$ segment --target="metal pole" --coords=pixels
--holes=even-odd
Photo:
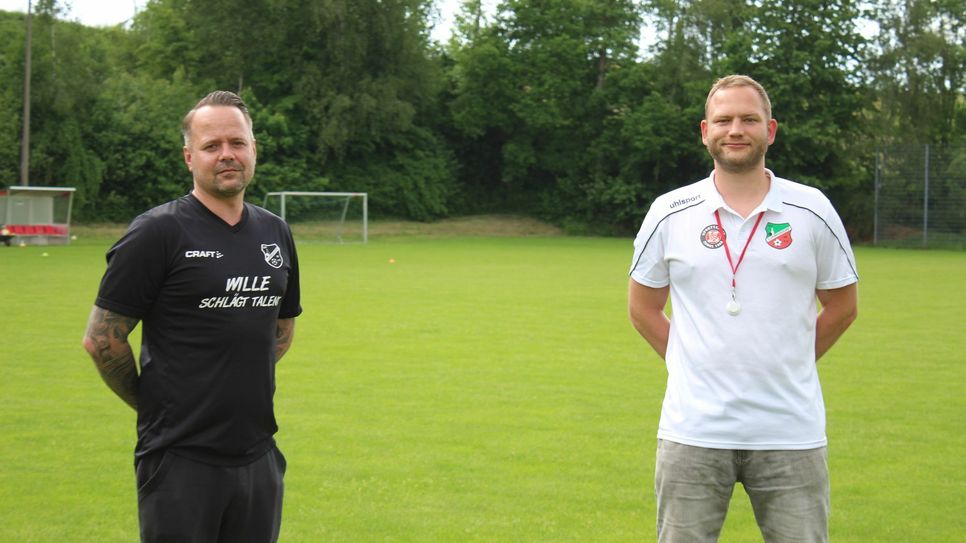
[[[25,186],[29,186],[30,113],[31,97],[30,85],[31,81],[32,17],[31,12],[32,4],[31,0],[28,0],[28,9],[26,15],[25,52],[23,115],[21,158],[20,185]]]
[[[70,244],[70,230],[72,207],[72,202],[74,194],[74,191],[70,191],[68,198],[68,208],[66,218],[67,231],[66,244]]]
[[[368,197],[367,193],[363,193],[363,243],[367,243],[368,235]]]
[[[351,200],[351,196],[345,196],[342,212],[340,218],[340,222],[337,228],[337,239],[340,244],[344,242],[341,235],[344,230],[347,213],[349,205]]]
[[[875,156],[874,190],[874,217],[873,240],[873,244],[875,247],[878,243],[879,235],[879,199],[881,159],[881,148],[877,148]]]
[[[924,247],[928,246],[928,215],[929,193],[929,144],[924,144],[924,192],[923,215],[923,245]]]

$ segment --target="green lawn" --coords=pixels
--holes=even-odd
[[[665,375],[663,364],[636,335],[626,319],[625,295],[632,240],[549,237],[401,237],[377,237],[368,245],[301,244],[304,302],[293,348],[280,365],[277,391],[278,441],[289,460],[282,542],[446,541],[451,542],[640,542],[654,539],[653,456]],[[832,533],[834,542],[954,542],[966,532],[966,280],[966,253],[858,249],[861,317],[821,364],[828,408],[833,490]],[[138,538],[133,474],[134,414],[103,385],[79,343],[103,268],[108,239],[82,239],[68,247],[0,247],[0,355],[5,376],[0,382],[0,542],[132,542]],[[722,537],[723,542],[760,541],[750,508],[739,488]]]

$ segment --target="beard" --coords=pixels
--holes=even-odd
[[[214,190],[221,196],[226,197],[232,197],[244,192],[250,183],[250,180],[242,180],[238,183],[229,185],[223,184],[218,184],[214,186]]]
[[[736,174],[745,173],[757,169],[763,163],[763,159],[766,154],[768,147],[767,143],[759,142],[755,140],[750,141],[750,147],[737,152],[726,149],[723,144],[728,142],[724,140],[717,140],[708,146],[708,150],[715,162],[716,166],[727,172]]]
[[[251,182],[254,172],[246,169],[240,164],[236,162],[231,162],[218,169],[213,177],[210,185],[213,192],[225,197],[231,197],[244,192]],[[220,179],[219,176],[226,169],[230,169],[235,170],[233,179]]]

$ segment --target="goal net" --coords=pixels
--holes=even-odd
[[[368,243],[368,193],[354,192],[316,192],[282,191],[266,193],[263,203],[263,207],[279,216],[289,224],[295,237],[301,240],[313,240],[338,243]]]

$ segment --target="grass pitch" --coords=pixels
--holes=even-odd
[[[628,324],[624,302],[632,240],[560,237],[376,236],[369,245],[300,244],[305,314],[298,319],[294,347],[280,364],[276,399],[280,445],[289,459],[282,541],[621,542],[653,540],[654,504],[652,489],[655,434],[665,380],[664,366]],[[966,253],[859,249],[860,318],[820,364],[828,409],[833,495],[832,537],[835,542],[954,541],[966,532],[966,423],[966,333]],[[4,309],[0,323],[0,354],[4,375],[0,387],[0,542],[129,542],[138,539],[133,469],[134,414],[102,384],[79,344],[112,237],[103,235],[64,247],[0,247],[0,292]],[[750,508],[739,487],[721,541],[760,541]]]

